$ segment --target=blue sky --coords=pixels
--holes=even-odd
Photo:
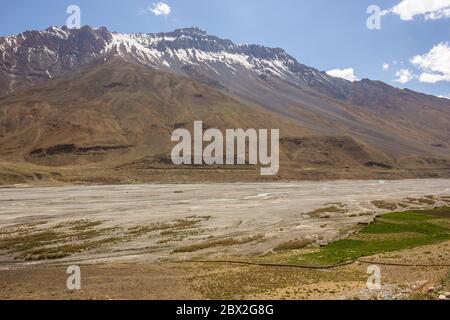
[[[67,19],[66,8],[73,3],[80,7],[82,24],[96,27],[105,26],[111,31],[124,32],[151,32],[170,31],[180,27],[196,26],[206,30],[211,34],[230,39],[238,43],[251,43],[283,48],[301,63],[323,70],[354,68],[355,77],[386,81],[390,84],[436,95],[450,96],[450,56],[446,55],[450,40],[450,0],[444,0],[228,0],[160,0],[170,6],[170,13],[156,15],[150,10],[159,0],[150,1],[142,0],[45,0],[35,1],[16,0],[3,2],[0,14],[0,36],[15,34],[32,29],[44,29],[51,25],[64,25]],[[368,30],[366,23],[368,17],[367,8],[375,3],[383,10],[394,9],[381,17],[381,30]],[[390,65],[387,70],[383,70],[382,64]]]

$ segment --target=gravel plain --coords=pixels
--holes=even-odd
[[[378,200],[393,202],[430,195],[438,197],[450,195],[450,180],[437,179],[433,180],[365,181],[340,181],[273,183],[195,184],[163,184],[48,187],[42,188],[30,187],[0,188],[0,228],[5,229],[17,226],[36,223],[42,229],[51,230],[54,226],[80,220],[101,222],[101,227],[119,228],[126,230],[151,225],[169,224],[182,219],[198,219],[195,224],[183,231],[183,235],[164,233],[162,229],[137,237],[66,257],[62,261],[98,262],[111,260],[118,261],[154,261],[230,255],[248,255],[259,254],[272,250],[276,245],[294,239],[305,238],[320,244],[334,240],[354,231],[357,226],[371,221],[375,215],[386,210],[375,207],[371,202]],[[194,244],[231,240],[236,240],[234,244],[205,246],[198,250],[176,250]],[[0,255],[0,262],[4,267],[14,261],[10,255]],[[46,261],[25,263],[48,263]]]

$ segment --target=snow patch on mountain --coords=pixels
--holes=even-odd
[[[146,34],[142,33],[124,34],[111,32],[104,28],[96,29],[86,26],[80,29],[69,29],[65,27],[51,27],[43,31],[28,31],[16,36],[0,38],[0,67],[10,77],[12,73],[12,64],[25,71],[24,78],[31,82],[48,79],[48,74],[55,76],[99,58],[105,59],[112,56],[119,56],[131,61],[158,69],[180,73],[185,73],[185,67],[196,68],[198,72],[212,72],[216,75],[229,76],[241,76],[243,80],[248,77],[263,80],[270,78],[276,78],[304,85],[334,82],[333,78],[325,73],[300,64],[283,50],[278,48],[269,48],[257,45],[236,44],[229,40],[210,35],[203,30],[196,28],[179,29],[172,32]]]

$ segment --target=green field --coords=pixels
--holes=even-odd
[[[285,251],[262,257],[256,259],[258,263],[268,263],[310,266],[332,266],[354,261],[360,258],[380,253],[397,251],[450,240],[450,206],[428,210],[412,210],[401,212],[394,212],[385,214],[349,238],[333,242],[323,247],[315,249],[297,249],[289,250],[288,245]]]
[[[347,239],[334,242],[313,252],[291,255],[289,259],[289,263],[320,265],[333,265],[353,261],[359,258],[385,252],[391,252],[440,242],[450,240],[450,207],[443,207],[435,209],[422,211],[409,211],[386,214],[361,230],[358,234]]]

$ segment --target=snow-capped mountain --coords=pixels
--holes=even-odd
[[[201,72],[212,78],[227,78],[245,73],[262,79],[273,77],[306,85],[333,84],[338,80],[326,74],[300,64],[283,50],[278,48],[269,48],[257,45],[237,45],[231,41],[212,36],[197,28],[180,29],[167,33],[143,34],[122,34],[110,32],[105,28],[93,29],[86,26],[78,30],[72,30],[65,28],[51,27],[43,31],[28,31],[18,35],[0,38],[1,93],[10,92],[24,83],[31,84],[41,80],[49,79],[97,59],[118,56],[161,70],[190,74]]]
[[[311,178],[310,171],[319,169],[321,177],[407,177],[442,175],[450,175],[450,100],[396,88],[378,81],[364,80],[352,82],[332,76],[302,64],[282,49],[257,45],[239,44],[210,35],[197,28],[181,29],[166,33],[142,34],[123,34],[111,32],[104,28],[95,29],[86,26],[76,30],[54,27],[41,31],[28,31],[18,35],[0,38],[0,160],[27,162],[48,166],[81,165],[96,162],[103,168],[127,168],[139,176],[142,169],[168,165],[167,155],[170,150],[167,138],[173,129],[202,119],[208,127],[227,128],[280,128],[282,136],[281,147],[285,177]],[[388,170],[379,175],[377,170]]]

